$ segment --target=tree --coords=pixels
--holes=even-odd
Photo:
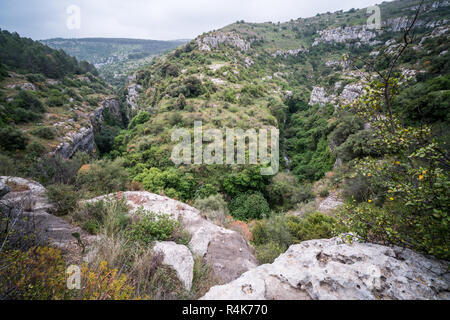
[[[379,78],[370,82],[365,94],[351,104],[350,108],[356,112],[361,119],[369,123],[374,133],[373,148],[385,157],[379,158],[368,156],[355,162],[355,171],[352,177],[364,177],[368,180],[367,203],[353,202],[345,206],[340,215],[341,221],[360,237],[369,241],[384,244],[395,244],[446,259],[450,258],[450,181],[449,173],[450,159],[448,148],[435,137],[430,126],[423,124],[417,127],[407,125],[392,109],[392,100],[397,96],[400,80],[394,76],[394,71],[400,58],[410,42],[409,35],[423,4],[423,0],[414,18],[404,34],[404,44],[395,55],[393,60],[389,61],[387,72],[378,72]]]

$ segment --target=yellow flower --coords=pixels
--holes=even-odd
[[[368,200],[369,203],[373,202],[371,201],[373,200]]]
[[[400,165],[400,161],[396,161],[395,163],[396,165]]]
[[[421,180],[425,177],[423,175],[419,175],[419,180]]]
[[[370,177],[371,175],[371,173],[368,173],[367,176]]]
[[[423,173],[422,174],[424,175],[428,172],[425,170],[421,172]]]
[[[393,201],[395,199],[392,197],[390,197],[390,200]]]

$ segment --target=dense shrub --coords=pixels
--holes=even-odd
[[[256,247],[256,257],[260,265],[261,264],[268,264],[273,263],[275,259],[279,257],[280,255],[286,251],[286,249],[282,249],[277,242],[269,242],[264,244],[263,244]]]
[[[329,126],[328,119],[334,114],[334,107],[330,106],[325,107],[313,106],[292,115],[289,128],[284,131],[287,139],[287,149],[289,158],[292,160],[291,165],[292,172],[299,177],[300,181],[307,180],[314,181],[323,177],[325,173],[331,170],[335,162],[335,158],[330,151],[328,139],[328,135],[333,128]]]
[[[350,135],[347,140],[336,149],[337,154],[341,159],[345,161],[349,161],[356,158],[361,158],[367,156],[376,156],[381,155],[373,148],[374,142],[373,133],[367,130],[359,132],[355,134]]]
[[[45,154],[47,151],[46,147],[39,142],[37,141],[33,141],[27,145],[26,149],[27,157],[33,159],[35,159]]]
[[[112,161],[105,159],[97,161],[88,165],[85,170],[80,171],[77,176],[76,182],[79,187],[87,190],[96,195],[101,195],[124,190],[128,181],[128,173],[124,167],[122,158],[118,158]]]
[[[43,105],[39,99],[34,95],[36,94],[23,90],[21,90],[11,103],[14,108],[22,108],[26,110],[28,110],[39,113],[45,112],[45,109]]]
[[[270,209],[268,204],[266,200],[263,195],[259,192],[249,192],[236,197],[231,201],[230,206],[230,212],[232,216],[236,219],[246,221],[254,219],[260,219],[266,216],[270,215]]]
[[[107,235],[114,235],[126,229],[130,222],[129,213],[129,208],[124,199],[117,200],[107,199],[106,200],[102,200],[84,203],[73,215],[76,222],[86,230],[92,234],[97,234],[101,231]]]
[[[228,205],[221,194],[215,194],[205,198],[197,198],[195,201],[194,206],[207,216],[211,220],[220,224],[224,224],[226,216],[228,212]]]
[[[196,190],[194,198],[197,199],[202,199],[207,198],[210,196],[217,194],[219,190],[213,185],[209,184],[206,184],[202,185]]]
[[[256,222],[252,230],[253,239],[258,259],[260,263],[271,263],[280,254],[284,252],[293,244],[308,240],[317,239],[330,238],[336,234],[346,230],[339,224],[335,218],[316,212],[307,215],[302,218],[289,215],[274,215],[266,219]]]
[[[83,164],[87,163],[90,159],[89,154],[77,152],[71,159],[66,159],[59,156],[47,156],[40,158],[33,162],[29,169],[29,175],[34,179],[44,184],[71,184],[75,183],[78,171]]]
[[[154,193],[164,193],[166,196],[183,200],[193,199],[193,191],[195,182],[192,175],[183,173],[180,169],[170,168],[166,170],[161,170],[157,168],[151,168],[150,170],[146,169],[140,174],[136,176],[134,180],[142,183],[145,189]]]
[[[202,94],[203,90],[202,81],[196,77],[192,76],[187,78],[184,81],[184,86],[186,89],[185,97],[189,98],[196,97]]]
[[[287,210],[291,209],[296,204],[301,202],[305,202],[313,198],[314,196],[311,190],[311,186],[307,185],[308,184],[299,185],[298,179],[293,175],[289,173],[282,172],[273,177],[271,182],[266,188],[266,192],[269,202],[272,206]]]
[[[336,127],[330,135],[330,140],[334,145],[339,146],[346,141],[349,136],[356,133],[363,128],[363,124],[361,120],[357,117],[353,115],[344,115],[339,121]]]
[[[315,239],[326,239],[331,238],[338,229],[337,224],[337,220],[334,218],[326,215],[319,212],[315,212],[305,216],[301,219],[297,219],[293,217],[288,220],[287,224],[289,231],[295,238],[295,242],[299,242],[304,241]]]
[[[0,148],[6,151],[10,151],[23,150],[27,146],[28,138],[19,130],[13,127],[9,126],[9,127],[0,128]]]
[[[19,169],[17,165],[14,160],[6,155],[2,154],[0,154],[0,175],[3,176],[18,176]]]
[[[129,129],[131,129],[135,127],[140,124],[146,123],[149,119],[150,121],[150,113],[149,113],[146,111],[141,111],[130,121],[129,125]]]
[[[223,188],[227,194],[231,196],[235,196],[251,190],[263,192],[265,188],[265,186],[269,181],[270,177],[261,175],[261,168],[258,166],[251,166],[239,172],[230,174],[226,176],[223,181]]]
[[[27,74],[26,77],[27,80],[34,83],[42,83],[46,81],[45,76],[44,76],[41,74]]]
[[[41,126],[31,131],[31,135],[32,134],[40,138],[50,140],[54,139],[56,135],[56,132],[54,128],[50,127]]]
[[[61,96],[50,96],[47,100],[47,105],[50,107],[59,107],[64,105],[65,101],[63,97]]]
[[[149,245],[154,241],[173,241],[185,244],[189,241],[187,234],[182,231],[181,224],[177,221],[172,219],[170,215],[162,214],[156,214],[152,212],[148,212],[140,209],[136,214],[139,218],[138,222],[133,223],[125,235],[130,240],[139,242],[145,245]]]
[[[47,186],[47,195],[49,199],[56,207],[54,213],[59,216],[63,216],[68,214],[76,208],[78,200],[82,199],[81,198],[80,194],[72,185],[62,184],[58,184]]]
[[[119,133],[119,129],[115,127],[107,125],[104,125],[99,133],[95,135],[95,142],[101,154],[105,154],[108,153],[113,150],[113,149],[115,138],[118,134]]]

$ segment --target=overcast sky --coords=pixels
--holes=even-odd
[[[301,17],[309,17],[319,13],[332,12],[340,10],[348,10],[352,8],[363,8],[381,2],[376,0],[67,0],[0,0],[0,28],[17,32],[22,36],[30,37],[37,40],[59,37],[71,38],[86,37],[118,37],[165,40],[180,39],[191,39],[202,33],[223,27],[238,20],[244,20],[249,22],[284,21]],[[70,5],[76,5],[80,10],[80,29],[69,29],[66,24],[69,17],[67,10]]]

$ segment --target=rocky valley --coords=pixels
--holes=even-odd
[[[1,29],[0,33],[0,299],[227,300],[450,300],[449,140],[450,88],[450,2],[442,0],[404,0],[380,3],[381,21],[378,27],[367,22],[372,12],[366,8],[324,13],[285,22],[252,23],[241,20],[217,30],[206,32],[189,41],[164,42],[126,39],[54,39],[38,42]],[[251,159],[251,134],[276,129],[279,134],[280,169],[275,175],[260,174],[267,166],[260,157],[256,164],[174,164],[172,150],[180,142],[173,138],[183,129],[189,142],[195,135],[194,124],[201,121],[204,130],[219,133],[235,127],[249,135],[243,138],[243,160]],[[80,275],[80,287],[67,290],[67,267]],[[218,142],[202,138],[202,156]],[[239,140],[230,142],[239,150]]]

